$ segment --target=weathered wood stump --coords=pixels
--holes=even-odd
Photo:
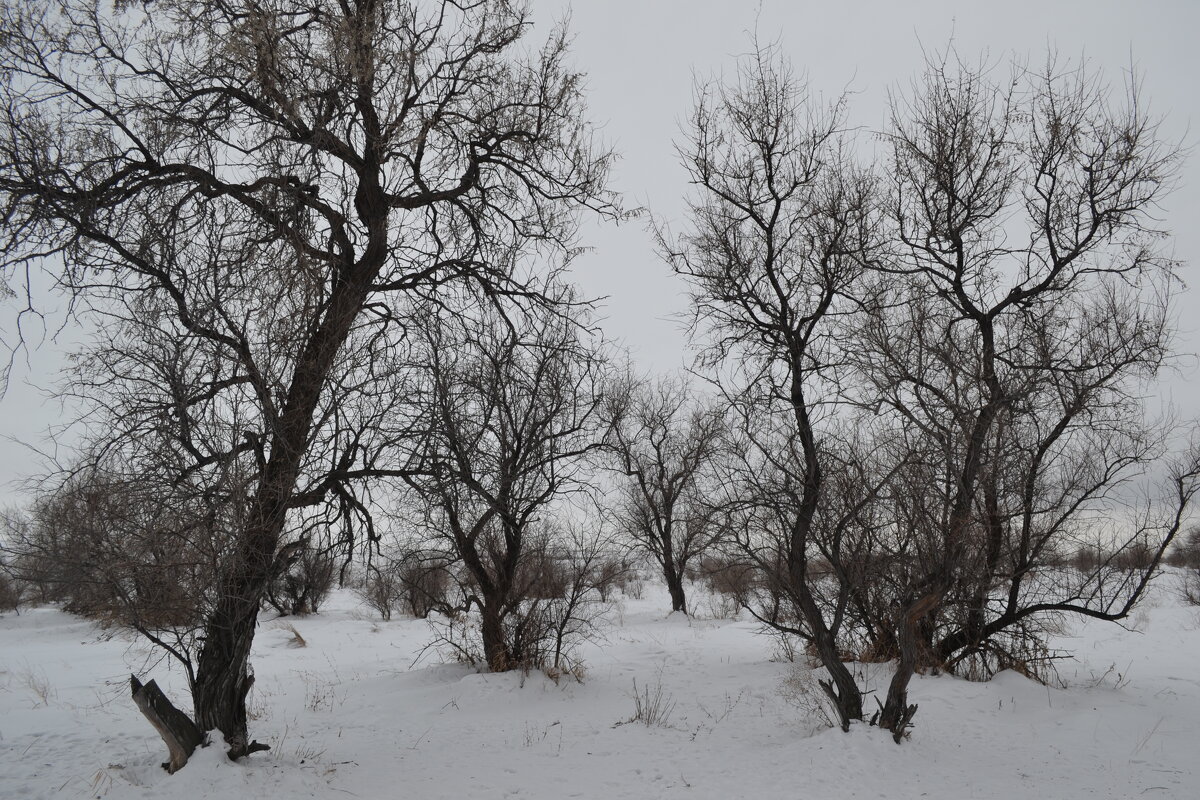
[[[169,773],[174,773],[184,766],[197,746],[204,742],[205,734],[188,716],[173,705],[153,680],[143,685],[135,676],[131,674],[131,689],[134,702],[158,732],[168,747],[170,760],[162,765]]]

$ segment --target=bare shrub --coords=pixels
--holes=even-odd
[[[404,593],[403,583],[393,569],[371,565],[362,585],[355,591],[361,600],[377,612],[384,621],[390,621],[394,610],[401,604]]]
[[[621,587],[622,592],[626,597],[636,600],[640,600],[644,598],[645,581],[639,573],[633,571],[624,581]]]
[[[453,613],[449,597],[451,587],[454,583],[451,556],[435,550],[409,549],[395,555],[376,558],[369,566],[366,578],[356,592],[366,604],[378,612],[384,621],[389,621],[396,610],[403,610],[414,618],[425,619],[434,611]]]
[[[818,684],[811,667],[797,664],[791,667],[781,683],[779,691],[785,702],[801,710],[807,716],[815,720],[820,727],[833,728],[837,724],[838,712],[831,704],[829,696]]]
[[[1089,544],[1078,548],[1071,557],[1070,564],[1076,571],[1082,574],[1088,574],[1093,573],[1112,558],[1112,554],[1098,544]]]
[[[1180,595],[1182,600],[1186,603],[1193,606],[1200,606],[1200,568],[1195,568],[1184,571],[1180,577]]]
[[[289,624],[284,628],[290,635],[287,643],[290,648],[303,648],[307,647],[307,641],[299,631],[294,626]]]
[[[750,601],[758,582],[757,573],[753,565],[733,559],[721,557],[707,557],[701,564],[702,575],[710,590],[728,598],[739,608],[746,606]]]
[[[42,602],[62,602],[64,610],[108,624],[124,626],[147,632],[185,631],[199,623],[222,539],[211,512],[156,492],[144,482],[84,468],[36,500],[27,518],[6,517],[6,547],[11,557],[11,574],[34,588]]]
[[[517,570],[516,583],[523,588],[522,594],[529,599],[550,600],[566,597],[573,578],[567,556],[551,552],[547,546],[541,544],[530,553]]]
[[[670,694],[665,693],[660,678],[655,681],[653,685],[644,685],[640,690],[635,678],[633,682],[633,691],[631,696],[634,703],[634,712],[631,717],[616,724],[619,725],[637,722],[650,727],[668,727],[677,703]]]
[[[1158,545],[1142,537],[1138,537],[1124,543],[1113,555],[1111,559],[1111,565],[1119,570],[1127,572],[1144,572],[1154,567],[1158,559]]]
[[[405,560],[400,569],[399,576],[403,599],[410,613],[416,618],[426,619],[432,611],[447,609],[449,591],[452,583],[448,557],[442,554],[426,555],[414,554]]]
[[[631,566],[625,558],[606,557],[597,565],[594,582],[595,587],[602,602],[607,602],[615,590],[624,591],[630,582],[631,572]]]
[[[27,666],[18,672],[18,678],[35,700],[34,706],[49,706],[57,697],[57,693],[46,673],[42,670]]]
[[[307,538],[303,538],[281,549],[276,561],[276,574],[268,585],[265,595],[265,601],[282,616],[316,614],[333,587],[335,576],[335,560],[329,552],[317,549],[310,544]]]
[[[714,593],[709,595],[707,605],[710,616],[714,619],[726,619],[731,620],[736,618],[742,607],[732,596],[727,594]]]
[[[1168,553],[1165,560],[1168,565],[1178,567],[1187,567],[1200,570],[1200,527],[1191,527],[1183,538],[1179,539]]]

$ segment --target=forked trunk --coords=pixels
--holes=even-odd
[[[878,719],[879,727],[892,731],[895,742],[900,743],[918,707],[907,703],[907,687],[915,671],[924,648],[922,636],[922,621],[941,604],[943,593],[939,591],[932,591],[921,596],[906,609],[898,635],[900,656],[888,690],[887,698]]]

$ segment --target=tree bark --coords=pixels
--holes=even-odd
[[[863,716],[862,694],[852,674],[840,657],[834,635],[827,625],[807,583],[807,576],[802,573],[806,566],[803,562],[791,570],[792,590],[800,606],[800,610],[810,628],[812,640],[822,664],[830,675],[831,682],[818,681],[822,688],[830,698],[839,716],[839,724],[843,731],[848,731],[851,720],[861,720]]]
[[[886,701],[879,716],[878,725],[892,732],[894,740],[899,744],[917,709],[917,705],[907,705],[907,687],[915,671],[922,650],[921,621],[941,604],[944,592],[932,591],[921,596],[909,607],[902,621],[898,638],[900,656],[890,684]]]
[[[188,716],[173,705],[153,680],[144,685],[132,674],[130,678],[133,701],[162,737],[168,748],[169,760],[161,765],[172,774],[186,765],[192,753],[205,740],[204,732]]]
[[[683,584],[683,572],[676,568],[669,554],[663,559],[663,572],[672,603],[672,612],[679,612],[687,614],[685,590]]]
[[[504,634],[502,617],[499,612],[497,603],[485,600],[485,604],[481,612],[481,629],[485,656],[489,670],[493,672],[503,672],[513,667],[512,661]]]

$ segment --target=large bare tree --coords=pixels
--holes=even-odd
[[[363,510],[348,486],[384,471],[371,442],[375,356],[383,357],[399,340],[396,321],[413,295],[427,295],[454,281],[473,282],[494,293],[533,293],[494,252],[536,246],[542,254],[572,245],[576,208],[612,209],[604,189],[607,155],[595,149],[583,113],[580,77],[566,66],[566,31],[558,27],[533,54],[519,47],[532,22],[523,6],[501,0],[418,2],[382,0],[161,0],[114,10],[103,0],[7,2],[0,11],[0,62],[3,66],[0,171],[6,276],[41,263],[93,308],[115,320],[120,344],[109,357],[120,432],[154,430],[159,442],[126,436],[122,448],[170,455],[155,467],[208,486],[233,470],[242,476],[239,513],[221,564],[216,603],[207,616],[191,692],[197,724],[222,731],[234,759],[250,752],[245,699],[253,679],[248,660],[258,609],[287,526],[298,510],[338,500],[343,508]],[[179,358],[149,363],[137,355],[149,347]]]
[[[776,475],[794,503],[774,504],[765,496],[757,506],[772,513],[749,515],[749,531],[767,523],[784,547],[774,561],[783,565],[783,588],[801,624],[796,629],[810,640],[833,683],[825,684],[844,726],[862,716],[862,693],[839,654],[831,621],[838,611],[821,603],[808,570],[818,542],[841,518],[826,505],[831,447],[822,445],[821,427],[838,395],[840,352],[835,334],[841,317],[858,309],[857,288],[874,245],[878,214],[873,202],[873,179],[848,161],[841,101],[826,105],[817,99],[773,50],[762,49],[740,62],[734,82],[700,88],[681,156],[696,189],[690,199],[689,229],[676,241],[664,236],[663,246],[674,269],[690,282],[696,331],[709,342],[700,366],[711,368],[741,430],[750,489],[765,472],[754,475],[754,463]]]
[[[1134,84],[1117,93],[1084,66],[1048,61],[1043,70],[1020,67],[1003,76],[960,61],[952,49],[893,103],[889,130],[890,230],[896,248],[891,258],[878,261],[884,296],[859,352],[869,387],[868,405],[890,411],[903,430],[912,467],[902,474],[910,485],[897,493],[897,529],[908,575],[899,582],[895,626],[899,660],[879,722],[899,737],[911,712],[906,689],[915,668],[990,649],[1004,655],[1000,634],[1057,611],[1118,620],[1129,613],[1181,523],[1183,512],[1197,487],[1194,455],[1170,471],[1168,491],[1140,514],[1131,511],[1114,487],[1140,473],[1161,453],[1165,430],[1147,421],[1139,392],[1167,363],[1171,328],[1168,298],[1176,267],[1163,251],[1164,234],[1155,228],[1154,210],[1177,174],[1180,151],[1163,141]],[[1077,582],[1046,578],[1040,571],[1090,536],[1118,548],[1147,543],[1149,557],[1133,577],[1113,583],[1111,570],[1098,570]]]
[[[626,377],[615,386],[605,412],[611,420],[608,446],[617,470],[627,479],[621,484],[617,510],[618,526],[639,551],[651,557],[659,566],[669,591],[673,611],[687,613],[684,579],[689,569],[721,540],[720,529],[712,505],[702,500],[703,479],[719,452],[723,429],[723,416],[713,402],[697,401],[690,385],[680,378],[663,378],[653,382]]]
[[[557,310],[483,305],[476,314],[464,309],[430,308],[417,319],[422,378],[411,394],[423,432],[411,462],[419,466],[406,480],[416,492],[423,528],[464,566],[465,609],[479,612],[484,661],[493,672],[540,665],[551,630],[538,624],[538,610],[530,608],[530,600],[548,599],[539,586],[555,574],[558,542],[551,541],[553,516],[567,497],[586,489],[589,475],[585,457],[601,447],[604,363],[594,335],[581,324],[582,307],[574,306],[566,295]]]

